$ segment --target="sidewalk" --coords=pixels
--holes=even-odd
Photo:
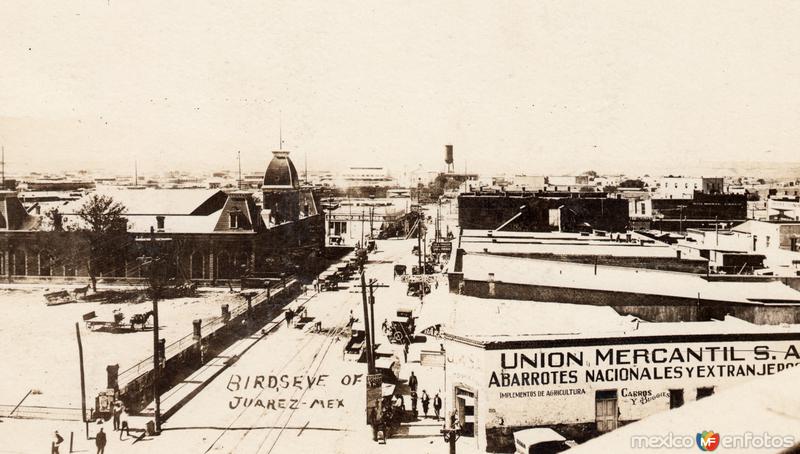
[[[162,416],[162,424],[214,379],[236,361],[258,342],[268,336],[284,322],[283,314],[287,308],[299,313],[311,299],[315,297],[318,293],[310,291],[306,294],[302,294],[272,315],[272,319],[266,322],[255,334],[236,341],[220,354],[211,359],[180,383],[161,395],[160,407]],[[151,419],[154,414],[154,402],[151,402],[141,413]]]

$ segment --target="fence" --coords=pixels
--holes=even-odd
[[[17,407],[14,405],[0,405],[0,418],[37,419],[42,419],[68,421],[81,421],[81,408],[59,407],[35,406],[21,406]]]
[[[230,312],[230,316],[218,316],[210,319],[201,325],[201,332],[203,337],[209,336],[225,326],[228,320],[243,314],[247,311],[247,304],[246,302],[233,308]],[[149,372],[153,367],[153,356],[151,355],[118,374],[118,384],[121,387],[133,381],[138,377],[145,373]],[[165,347],[165,360],[172,358],[197,343],[192,332],[171,343]],[[297,281],[293,278],[285,280],[285,285],[274,291],[270,288],[254,296],[251,301],[251,307],[255,307],[272,298],[279,295],[288,287],[294,285]]]

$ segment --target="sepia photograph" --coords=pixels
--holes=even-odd
[[[701,0],[356,1],[218,0],[4,0],[0,13],[0,454],[319,454],[792,453],[800,453],[800,182],[800,2],[790,1]]]

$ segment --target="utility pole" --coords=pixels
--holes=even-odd
[[[364,247],[364,230],[365,214],[364,210],[362,207],[361,216],[361,247]]]
[[[365,325],[368,325],[370,336],[372,342],[373,348],[376,344],[375,335],[376,331],[375,326],[374,309],[375,299],[374,292],[376,288],[387,288],[390,286],[383,284],[379,284],[376,279],[370,279],[366,285],[369,291],[368,301],[370,312],[365,322]],[[350,292],[353,293],[358,293],[356,292]]]
[[[86,438],[89,439],[88,422],[86,415],[86,396],[85,383],[84,366],[83,351],[79,327],[79,325],[76,321],[75,326],[78,346],[79,358],[81,393],[81,402],[82,420],[85,424]]]
[[[366,333],[368,372],[371,375],[375,373],[373,342],[374,335],[370,326],[369,310],[368,305],[367,289],[363,267],[360,274],[364,319]]]
[[[151,284],[153,296],[153,341],[154,379],[153,386],[155,411],[154,412],[155,431],[157,435],[161,432],[160,404],[160,391],[159,387],[160,379],[160,366],[159,331],[158,304],[160,285],[155,285]],[[156,264],[158,260],[155,256],[156,252],[156,243],[154,230],[151,226],[151,239],[150,239],[153,255],[151,259],[151,282],[155,283],[158,278],[155,274],[158,272]]]
[[[422,217],[418,216],[417,226],[418,232],[418,265],[421,273],[423,273],[422,254],[422,234],[423,224]]]
[[[163,356],[165,361],[166,352],[161,352],[159,334],[158,302],[163,285],[163,281],[165,277],[161,275],[164,271],[163,267],[159,266],[163,263],[163,257],[160,257],[157,243],[171,241],[168,239],[156,239],[154,227],[151,226],[149,240],[145,238],[138,239],[135,241],[141,241],[149,247],[149,257],[143,257],[143,264],[149,264],[150,270],[149,281],[153,299],[153,371],[154,377],[153,384],[154,402],[155,410],[154,415],[155,431],[158,435],[161,430],[160,399],[160,362]]]
[[[241,168],[241,155],[240,151],[237,150],[238,171],[238,189],[241,190],[243,189],[242,171]]]
[[[372,239],[373,239],[373,226],[374,210],[374,206],[370,206],[370,217],[369,221],[370,225],[370,233],[369,238]]]

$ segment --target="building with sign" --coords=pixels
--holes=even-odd
[[[454,298],[459,310],[441,328],[446,364],[447,397],[457,411],[465,437],[473,437],[476,449],[497,452],[513,451],[513,432],[524,428],[549,427],[570,439],[582,442],[626,424],[714,394],[722,389],[800,365],[800,325],[769,326],[755,325],[730,316],[715,321],[686,323],[649,323],[632,316],[621,316],[610,308],[524,301],[489,300],[460,296]]]

